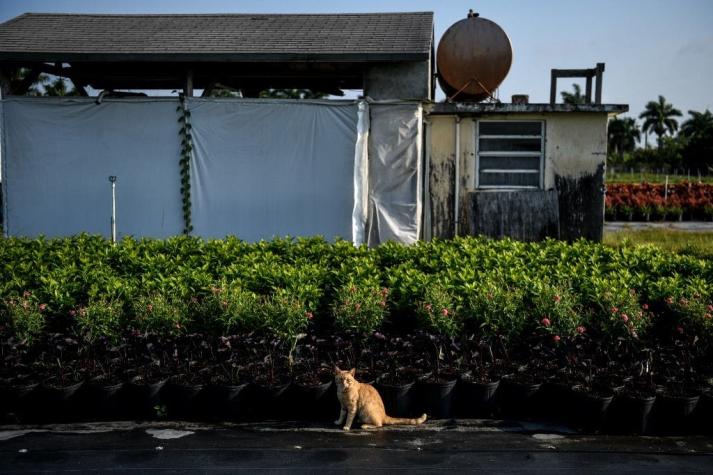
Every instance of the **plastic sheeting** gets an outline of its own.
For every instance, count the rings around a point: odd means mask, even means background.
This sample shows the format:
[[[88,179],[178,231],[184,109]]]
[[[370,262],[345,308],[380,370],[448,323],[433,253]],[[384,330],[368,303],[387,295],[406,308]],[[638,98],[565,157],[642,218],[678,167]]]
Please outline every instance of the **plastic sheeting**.
[[[117,226],[119,236],[129,234],[137,236],[165,237],[182,233],[182,223],[179,168],[177,164],[179,148],[176,100],[106,100],[97,106],[93,99],[10,98],[3,101],[3,185],[5,213],[5,233],[12,236],[65,236],[85,232],[110,236],[111,196],[110,175],[116,176]]]
[[[356,103],[345,103],[318,101],[237,100],[192,99],[188,103],[193,127],[194,157],[191,168],[192,177],[193,224],[195,234],[206,237],[222,237],[235,234],[243,240],[253,241],[286,235],[301,236],[320,234],[329,239],[340,237],[353,240],[354,165],[357,136],[358,107]]]
[[[194,146],[191,164],[192,216],[195,236],[207,237],[234,235],[249,242],[283,235],[304,236],[320,234],[329,239],[340,237],[372,245],[388,240],[410,243],[418,240],[421,216],[421,105],[355,102],[188,98]],[[180,141],[175,99],[109,99],[98,105],[91,99],[65,99],[11,98],[3,101],[3,184],[5,199],[5,233],[14,236],[62,236],[85,232],[109,235],[111,202],[110,175],[117,175],[117,227],[120,235],[163,237],[179,234],[183,228],[179,171]]]
[[[373,246],[388,240],[411,244],[418,240],[421,227],[422,186],[422,107],[420,103],[403,104],[375,103],[370,105],[369,168],[369,192],[368,245]]]

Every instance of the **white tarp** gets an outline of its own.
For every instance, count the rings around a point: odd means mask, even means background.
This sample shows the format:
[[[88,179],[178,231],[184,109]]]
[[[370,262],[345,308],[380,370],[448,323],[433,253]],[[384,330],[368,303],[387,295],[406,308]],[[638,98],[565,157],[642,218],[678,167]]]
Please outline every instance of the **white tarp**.
[[[179,168],[178,164],[179,148],[176,100],[135,99],[131,100],[105,100],[99,105],[91,99],[27,98],[9,98],[3,101],[3,184],[6,234],[12,236],[65,236],[85,232],[110,236],[111,190],[108,176],[117,176],[117,228],[119,236],[130,234],[139,237],[165,237],[182,233],[182,223]]]
[[[369,193],[368,244],[372,246],[388,240],[410,244],[418,240],[421,227],[422,185],[422,107],[420,103],[403,104],[393,103],[372,103],[370,108],[369,163]]]
[[[194,159],[191,164],[191,174],[194,233],[206,237],[221,237],[232,235],[251,241],[287,235],[302,236],[319,234],[330,240],[336,237],[353,239],[352,219],[354,204],[354,165],[357,136],[358,104],[318,101],[241,100],[192,99],[187,102],[191,114],[194,148]]]
[[[329,239],[337,237],[374,244],[388,240],[411,243],[418,239],[421,215],[421,106],[416,104],[370,104],[359,102],[188,98],[194,147],[191,163],[192,217],[195,235],[203,237],[234,235],[249,241],[287,235],[297,236],[322,235]],[[180,234],[183,228],[179,175],[180,141],[176,99],[107,99],[97,106],[93,99],[11,98],[3,101],[3,182],[6,234],[13,236],[64,236],[84,232],[109,235],[111,202],[110,174],[117,176],[117,227],[120,235],[163,237]]]

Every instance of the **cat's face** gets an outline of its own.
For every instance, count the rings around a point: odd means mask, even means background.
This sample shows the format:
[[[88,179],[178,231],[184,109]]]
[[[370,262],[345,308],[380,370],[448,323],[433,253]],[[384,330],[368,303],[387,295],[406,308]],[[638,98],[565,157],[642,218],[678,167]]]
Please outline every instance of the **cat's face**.
[[[335,367],[335,382],[338,386],[338,387],[346,389],[353,385],[357,383],[355,377],[355,368],[348,371],[339,370],[341,369]]]

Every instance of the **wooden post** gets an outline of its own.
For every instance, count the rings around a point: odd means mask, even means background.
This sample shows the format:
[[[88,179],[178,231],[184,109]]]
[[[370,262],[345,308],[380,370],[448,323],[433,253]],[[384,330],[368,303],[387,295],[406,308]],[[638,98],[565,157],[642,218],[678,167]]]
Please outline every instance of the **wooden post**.
[[[592,102],[592,76],[587,76],[586,79],[586,93],[585,91],[586,99],[586,103],[591,104]]]
[[[550,104],[553,105],[556,103],[557,78],[555,70],[551,70],[551,81],[550,100]]]
[[[186,71],[185,82],[183,90],[184,96],[189,97],[193,97],[193,71],[194,70],[190,69]]]
[[[595,104],[601,104],[602,96],[602,84],[603,74],[605,67],[605,63],[597,63],[596,69]]]

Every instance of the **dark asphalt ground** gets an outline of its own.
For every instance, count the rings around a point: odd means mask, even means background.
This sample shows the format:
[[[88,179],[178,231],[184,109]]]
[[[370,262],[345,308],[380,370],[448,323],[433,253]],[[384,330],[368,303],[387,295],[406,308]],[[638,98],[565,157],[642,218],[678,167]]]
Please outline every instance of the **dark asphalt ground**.
[[[584,436],[572,433],[557,433],[559,428],[488,421],[435,421],[418,428],[393,428],[371,431],[353,430],[348,433],[323,425],[288,423],[237,425],[201,425],[189,423],[115,423],[30,427],[0,427],[0,473],[48,472],[53,473],[72,472],[86,473],[229,472],[246,471],[323,473],[332,472],[426,472],[463,471],[547,473],[713,473],[713,437]]]

